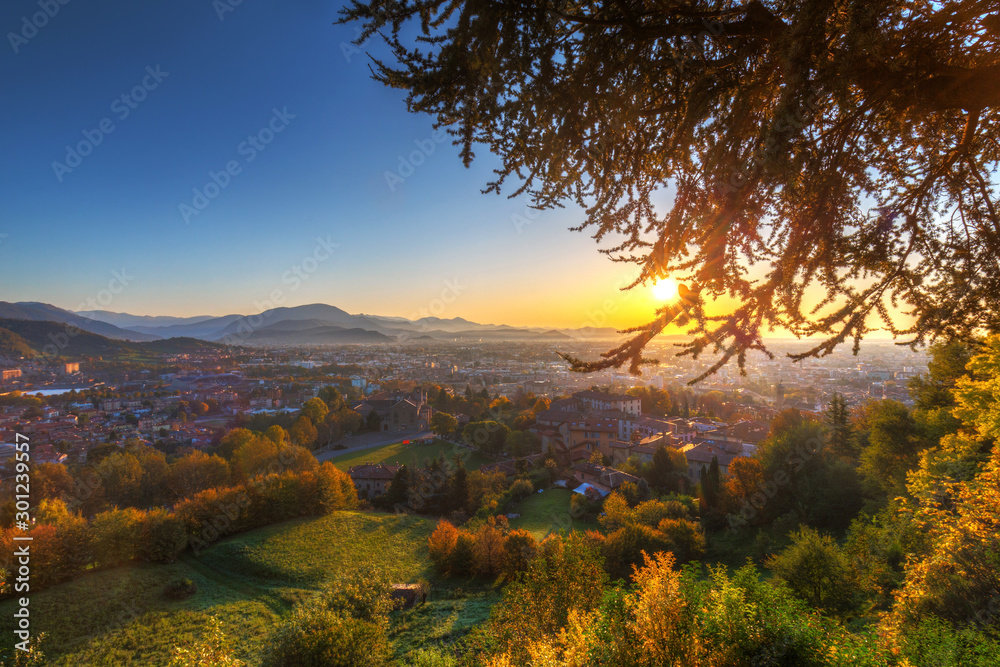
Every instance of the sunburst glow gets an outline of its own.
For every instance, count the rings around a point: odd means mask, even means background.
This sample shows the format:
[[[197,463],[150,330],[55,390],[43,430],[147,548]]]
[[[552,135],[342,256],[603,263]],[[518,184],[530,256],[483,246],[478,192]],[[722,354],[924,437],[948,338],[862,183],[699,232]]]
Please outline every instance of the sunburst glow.
[[[652,286],[652,291],[655,298],[662,301],[668,301],[677,296],[678,290],[678,286],[675,280],[668,278],[659,278]]]

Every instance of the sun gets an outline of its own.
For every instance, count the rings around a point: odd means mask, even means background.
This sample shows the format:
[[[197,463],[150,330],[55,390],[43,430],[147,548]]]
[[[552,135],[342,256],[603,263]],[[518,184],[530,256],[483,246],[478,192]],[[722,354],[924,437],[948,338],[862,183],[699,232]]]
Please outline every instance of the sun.
[[[669,301],[678,295],[678,286],[675,280],[668,278],[659,278],[652,286],[652,291],[655,298],[661,301]]]

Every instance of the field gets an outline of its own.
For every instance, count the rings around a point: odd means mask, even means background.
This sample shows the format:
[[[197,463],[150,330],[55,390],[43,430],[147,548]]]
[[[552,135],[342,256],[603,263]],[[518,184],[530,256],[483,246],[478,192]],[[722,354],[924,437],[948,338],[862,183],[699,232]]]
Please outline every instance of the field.
[[[330,459],[336,466],[346,471],[352,466],[367,463],[405,464],[410,467],[423,467],[429,460],[443,456],[450,461],[457,455],[461,456],[467,469],[472,470],[490,462],[476,451],[441,440],[435,440],[427,444],[404,444],[400,442],[341,455]]]
[[[63,666],[102,665],[166,665],[172,648],[198,638],[209,616],[217,616],[234,643],[237,655],[255,666],[269,633],[278,620],[334,573],[370,563],[386,568],[396,581],[409,582],[425,579],[433,584],[427,604],[395,615],[391,637],[400,655],[423,644],[452,641],[486,617],[498,594],[465,581],[437,581],[427,558],[427,538],[435,522],[417,517],[356,512],[342,512],[323,517],[286,522],[223,540],[196,556],[187,552],[179,562],[168,565],[142,564],[96,572],[31,596],[31,620],[34,631],[48,633],[44,648],[50,664]],[[198,592],[184,601],[171,601],[162,594],[168,583],[184,577],[194,581]],[[13,599],[0,603],[0,627],[6,648],[12,633]]]
[[[570,504],[573,493],[569,489],[553,488],[532,495],[526,498],[510,511],[521,514],[521,518],[510,520],[510,527],[527,530],[538,540],[543,539],[548,533],[563,530],[599,530],[599,526],[596,522],[572,518],[570,511]]]

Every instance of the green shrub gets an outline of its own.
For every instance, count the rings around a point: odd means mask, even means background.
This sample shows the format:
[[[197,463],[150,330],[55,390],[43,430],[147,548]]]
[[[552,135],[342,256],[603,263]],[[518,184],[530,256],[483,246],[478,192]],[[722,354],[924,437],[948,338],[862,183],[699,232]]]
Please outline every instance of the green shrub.
[[[272,635],[269,650],[262,662],[263,667],[380,667],[390,664],[391,651],[384,629],[373,623],[351,618],[346,618],[328,610],[311,610],[307,612],[297,612]]]
[[[166,587],[164,591],[164,596],[173,600],[181,600],[189,597],[197,592],[197,587],[191,579],[185,578],[171,581]]]

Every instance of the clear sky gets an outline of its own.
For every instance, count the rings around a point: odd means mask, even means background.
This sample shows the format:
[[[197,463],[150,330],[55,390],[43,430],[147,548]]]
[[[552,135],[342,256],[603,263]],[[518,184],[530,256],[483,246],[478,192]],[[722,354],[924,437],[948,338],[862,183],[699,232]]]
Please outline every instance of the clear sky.
[[[8,0],[0,9],[0,103],[3,109],[0,152],[0,301],[44,301],[64,308],[93,307],[149,315],[214,315],[257,312],[275,296],[285,305],[325,302],[352,312],[415,317],[426,314],[516,325],[571,326],[628,326],[647,321],[654,305],[648,290],[623,297],[618,290],[635,269],[609,262],[588,235],[566,231],[582,219],[578,210],[527,215],[526,201],[480,194],[497,161],[482,148],[475,166],[465,170],[450,143],[432,140],[432,118],[406,113],[402,95],[371,80],[365,55],[348,46],[355,29],[335,24],[337,4],[313,0],[174,0],[167,2]]]

